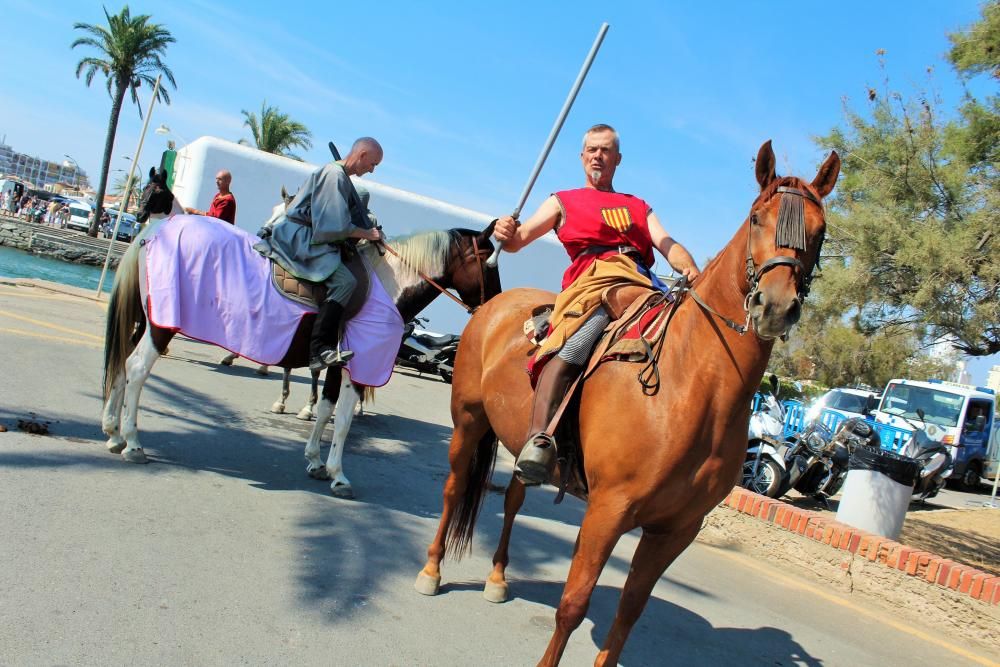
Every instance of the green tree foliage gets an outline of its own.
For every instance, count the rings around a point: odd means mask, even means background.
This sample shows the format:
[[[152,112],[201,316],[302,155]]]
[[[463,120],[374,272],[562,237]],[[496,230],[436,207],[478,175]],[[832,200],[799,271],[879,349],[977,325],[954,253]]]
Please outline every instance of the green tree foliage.
[[[312,147],[311,132],[302,124],[293,120],[286,114],[281,113],[277,107],[268,106],[265,100],[262,104],[260,115],[245,110],[241,111],[245,119],[244,125],[249,127],[256,147],[260,150],[294,159],[301,160],[299,156],[290,153],[291,149],[299,147],[307,150]]]
[[[952,44],[949,59],[958,71],[965,75],[987,73],[1000,80],[1000,2],[994,0],[984,5],[982,19],[967,30],[949,35]]]
[[[960,108],[949,115],[935,96],[918,92],[910,98],[888,88],[880,92],[870,89],[867,115],[845,107],[846,125],[817,140],[823,147],[837,149],[844,163],[835,196],[830,203],[827,251],[833,254],[820,295],[822,312],[849,312],[855,331],[869,337],[884,331],[893,337],[909,331],[920,343],[941,338],[972,357],[1000,352],[1000,183],[997,160],[1000,147],[1000,109],[996,95],[982,102],[968,94]],[[955,46],[961,57],[959,72],[976,72],[992,67],[989,60],[975,61],[977,52],[989,57],[992,51]],[[952,40],[961,45],[982,32],[982,21]],[[997,13],[995,1],[983,10],[993,17]]]
[[[129,205],[136,206],[141,195],[140,179],[137,174],[133,180],[129,189],[129,196],[125,203],[127,212]],[[119,196],[125,199],[126,186],[128,178],[127,174],[122,174],[117,177],[111,188],[111,194]]]
[[[95,25],[77,22],[73,27],[88,35],[74,40],[70,48],[81,46],[94,48],[98,55],[85,57],[77,63],[76,74],[78,78],[82,75],[88,87],[98,72],[105,76],[107,89],[112,101],[101,172],[96,197],[96,207],[89,231],[90,236],[96,236],[108,180],[110,163],[121,109],[127,91],[142,115],[137,92],[143,83],[153,89],[157,75],[161,74],[176,89],[176,85],[172,72],[162,60],[168,45],[176,41],[169,31],[161,25],[152,23],[148,15],[131,16],[127,4],[118,14],[112,15],[104,8],[107,25]],[[156,98],[169,104],[170,98],[162,84]]]

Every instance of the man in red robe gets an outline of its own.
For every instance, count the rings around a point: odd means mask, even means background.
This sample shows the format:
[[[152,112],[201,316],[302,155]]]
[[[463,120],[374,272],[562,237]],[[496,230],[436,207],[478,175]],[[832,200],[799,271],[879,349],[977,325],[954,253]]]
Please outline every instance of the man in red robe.
[[[564,275],[562,288],[550,320],[551,330],[536,355],[536,363],[544,363],[536,381],[533,411],[527,441],[517,460],[515,471],[525,484],[532,485],[547,481],[555,465],[555,442],[552,434],[545,432],[568,388],[582,371],[593,348],[610,319],[601,302],[600,295],[610,282],[654,286],[659,280],[651,273],[655,249],[665,258],[673,269],[692,280],[699,274],[699,269],[688,251],[668,235],[651,207],[640,198],[614,191],[612,180],[621,159],[618,134],[611,126],[600,124],[585,133],[581,160],[586,176],[585,187],[552,194],[530,218],[521,223],[508,216],[496,221],[495,235],[507,251],[515,252],[553,229],[567,251],[572,263]]]
[[[192,208],[184,208],[185,212],[189,214],[209,216],[220,219],[231,224],[235,224],[236,208],[236,200],[230,189],[232,177],[228,170],[220,170],[216,175],[215,179],[218,191],[207,212]]]

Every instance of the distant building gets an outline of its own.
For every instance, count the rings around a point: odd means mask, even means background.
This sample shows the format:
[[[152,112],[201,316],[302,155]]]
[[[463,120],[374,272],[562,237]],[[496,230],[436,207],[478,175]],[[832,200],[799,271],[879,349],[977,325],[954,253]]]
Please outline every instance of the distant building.
[[[72,186],[78,190],[89,189],[89,181],[85,172],[74,165],[67,166],[63,161],[54,162],[15,151],[8,145],[0,142],[0,175],[15,176],[27,182],[35,189],[46,189],[51,190],[53,186],[60,183]]]
[[[993,366],[989,372],[987,378],[987,387],[991,388],[998,394],[1000,394],[1000,364]]]

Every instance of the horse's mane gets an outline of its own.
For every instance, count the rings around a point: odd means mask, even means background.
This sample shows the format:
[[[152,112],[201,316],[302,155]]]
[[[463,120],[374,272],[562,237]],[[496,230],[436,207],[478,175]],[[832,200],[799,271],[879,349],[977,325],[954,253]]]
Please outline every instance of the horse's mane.
[[[431,276],[442,276],[445,270],[453,234],[459,230],[446,231],[434,230],[395,238],[387,240],[387,244],[401,256],[400,267],[396,272],[398,282],[404,282],[419,277],[418,271]],[[373,244],[364,244],[370,258],[376,257]]]
[[[763,189],[754,201],[750,208],[752,208],[760,202],[765,201],[775,195],[779,187],[786,186],[806,190],[815,194],[815,190],[810,183],[798,177],[792,176],[776,177],[767,187]],[[707,271],[719,262],[726,248],[729,244],[723,248],[706,264],[703,272]],[[749,217],[743,221],[741,227],[747,224]],[[734,237],[730,243],[736,242],[736,237]],[[745,240],[740,242],[745,245]]]

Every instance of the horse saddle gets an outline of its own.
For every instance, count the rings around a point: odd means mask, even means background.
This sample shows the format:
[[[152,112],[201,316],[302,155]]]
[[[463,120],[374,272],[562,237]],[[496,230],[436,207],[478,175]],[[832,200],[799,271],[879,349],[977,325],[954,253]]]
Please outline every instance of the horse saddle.
[[[308,307],[318,309],[320,304],[326,299],[327,290],[324,284],[307,281],[295,277],[275,261],[271,260],[271,276],[273,284],[283,295]],[[345,310],[345,321],[357,313],[366,301],[370,288],[370,276],[364,261],[354,248],[345,245],[341,253],[342,260],[357,281],[357,286]]]

